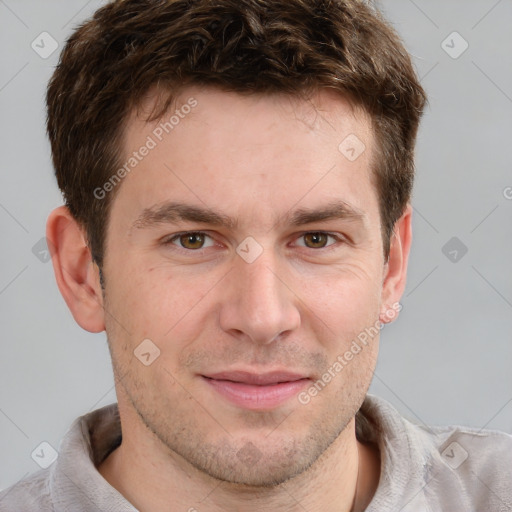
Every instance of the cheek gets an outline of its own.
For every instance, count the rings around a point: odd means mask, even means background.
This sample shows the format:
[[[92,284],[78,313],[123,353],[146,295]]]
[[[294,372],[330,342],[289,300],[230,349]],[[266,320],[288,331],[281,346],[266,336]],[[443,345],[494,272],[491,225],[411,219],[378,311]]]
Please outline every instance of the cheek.
[[[131,345],[136,345],[146,338],[153,340],[158,346],[167,347],[185,343],[200,333],[205,321],[198,316],[203,315],[207,297],[219,281],[219,277],[207,273],[197,276],[178,268],[165,264],[141,270],[142,266],[126,265],[123,269],[113,273],[110,288],[114,292],[108,296],[112,315],[125,329],[119,334],[124,337],[130,332]]]
[[[378,318],[380,307],[380,278],[377,274],[376,268],[370,270],[359,264],[348,264],[330,271],[318,279],[305,279],[301,286],[302,291],[301,296],[303,301],[327,326],[333,333],[355,334],[370,323],[373,324]]]
[[[323,342],[327,357],[327,365],[319,378],[320,382],[317,388],[323,390],[324,384],[328,389],[322,391],[318,403],[324,403],[326,407],[332,407],[333,400],[340,405],[339,414],[352,406],[359,406],[369,386],[377,360],[380,329],[379,315],[380,311],[379,288],[371,278],[359,279],[354,271],[351,279],[346,276],[333,279],[327,290],[323,294],[316,291],[317,307],[314,311],[315,315],[309,315],[316,324],[316,338]]]

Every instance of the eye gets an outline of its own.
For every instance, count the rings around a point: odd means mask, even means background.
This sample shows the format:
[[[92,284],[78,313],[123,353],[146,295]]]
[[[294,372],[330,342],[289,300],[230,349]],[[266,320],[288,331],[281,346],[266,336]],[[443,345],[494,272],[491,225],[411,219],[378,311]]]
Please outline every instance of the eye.
[[[177,245],[184,249],[193,251],[202,249],[214,245],[213,241],[210,236],[202,232],[188,232],[186,233],[181,233],[173,236],[163,241],[164,245],[170,245],[170,244]],[[211,240],[210,245],[205,245],[206,238]],[[178,242],[177,244],[174,242]]]
[[[328,244],[328,239],[330,238],[336,241],[342,241],[342,239],[335,235],[323,232],[310,232],[302,235],[299,239],[303,239],[305,242],[304,246],[308,248],[316,249],[320,249],[328,247],[334,243]]]

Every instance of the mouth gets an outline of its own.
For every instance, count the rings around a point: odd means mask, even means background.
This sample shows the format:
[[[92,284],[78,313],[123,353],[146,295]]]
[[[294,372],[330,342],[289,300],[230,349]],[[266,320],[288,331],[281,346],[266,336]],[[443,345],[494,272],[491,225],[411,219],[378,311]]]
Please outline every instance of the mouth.
[[[260,374],[238,371],[224,372],[201,376],[205,383],[218,394],[236,406],[251,410],[270,410],[282,405],[298,393],[311,382],[310,378],[299,374],[279,371]]]

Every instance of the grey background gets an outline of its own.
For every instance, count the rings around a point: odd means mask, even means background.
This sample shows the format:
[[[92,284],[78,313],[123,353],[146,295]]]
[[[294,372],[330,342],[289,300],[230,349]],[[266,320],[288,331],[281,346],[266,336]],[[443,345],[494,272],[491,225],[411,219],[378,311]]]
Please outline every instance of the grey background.
[[[512,432],[512,270],[512,199],[512,151],[512,95],[511,36],[512,0],[414,0],[382,0],[381,8],[403,37],[431,101],[424,118],[417,147],[417,178],[414,196],[414,238],[407,288],[399,321],[384,328],[381,339],[381,354],[371,391],[389,400],[408,418],[427,424],[463,424]],[[75,417],[116,400],[105,334],[91,334],[82,330],[74,321],[55,284],[51,262],[42,262],[31,250],[44,237],[46,218],[51,210],[62,203],[53,174],[45,131],[44,91],[65,40],[77,24],[92,14],[103,2],[78,0],[58,1],[0,0],[0,109],[1,170],[0,203],[0,318],[3,334],[0,363],[0,490],[39,468],[30,455],[43,440],[55,447]],[[30,45],[45,30],[59,43],[59,50],[43,60]],[[470,44],[467,50],[455,60],[440,45],[455,30]],[[441,250],[452,237],[460,239],[459,248],[448,246],[446,254],[456,248],[458,261],[452,262]],[[462,50],[462,41],[455,35],[443,45],[452,53]],[[469,251],[461,258],[460,243]]]

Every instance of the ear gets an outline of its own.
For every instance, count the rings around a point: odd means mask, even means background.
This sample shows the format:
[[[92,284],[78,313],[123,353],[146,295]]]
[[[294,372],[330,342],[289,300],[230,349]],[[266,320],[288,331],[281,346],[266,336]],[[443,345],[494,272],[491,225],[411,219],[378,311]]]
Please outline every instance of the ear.
[[[100,332],[105,330],[104,318],[103,299],[100,283],[98,266],[92,261],[92,257],[81,228],[65,206],[61,206],[52,211],[47,220],[46,235],[51,252],[54,271],[58,287],[76,322],[84,329],[90,332]]]
[[[383,284],[382,288],[380,321],[383,323],[388,323],[394,320],[397,316],[401,308],[399,302],[405,289],[408,260],[412,241],[412,206],[408,204],[403,214],[396,223],[391,237],[389,257],[384,266]]]

